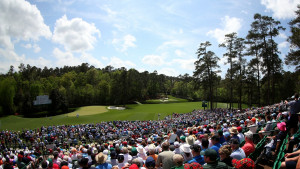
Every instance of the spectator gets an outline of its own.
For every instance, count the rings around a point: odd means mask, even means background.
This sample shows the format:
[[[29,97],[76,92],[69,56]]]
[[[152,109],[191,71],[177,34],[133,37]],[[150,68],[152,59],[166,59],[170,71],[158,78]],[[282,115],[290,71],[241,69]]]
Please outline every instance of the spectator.
[[[201,147],[199,145],[195,144],[190,147],[190,148],[192,151],[193,159],[189,161],[188,162],[188,163],[192,163],[194,162],[198,163],[202,165],[204,165],[205,161],[204,163],[204,159],[202,155],[200,155],[201,149]]]
[[[221,146],[221,144],[219,142],[219,136],[215,135],[211,138],[211,141],[213,145],[210,149],[214,149],[217,153],[217,157],[219,158],[219,154],[218,151]]]
[[[213,149],[207,149],[204,153],[204,160],[206,163],[203,167],[203,169],[228,169],[228,167],[225,163],[217,161],[217,152]]]
[[[231,167],[233,167],[232,163],[231,163],[233,158],[231,157],[230,156],[232,152],[230,146],[231,145],[227,145],[223,146],[219,149],[220,161],[225,163],[227,165]]]
[[[184,165],[184,160],[183,156],[179,154],[175,154],[173,157],[173,161],[175,165],[176,166],[174,166],[170,169],[184,169],[183,163]]]
[[[111,169],[112,167],[112,165],[106,162],[107,158],[107,155],[106,155],[101,152],[97,155],[96,156],[96,160],[97,164],[96,168],[99,169]]]
[[[192,160],[193,156],[191,152],[190,145],[186,144],[182,147],[181,153],[182,157],[183,155],[184,161],[185,162]]]
[[[170,151],[169,150],[169,142],[164,142],[162,145],[162,152],[158,154],[158,156],[156,164],[157,167],[162,167],[164,169],[170,169],[173,165],[174,167],[173,157],[175,153],[174,153]]]
[[[146,169],[155,169],[156,164],[155,166],[155,160],[150,156],[146,159],[145,163]]]
[[[229,156],[232,157],[234,159],[240,160],[244,158],[246,158],[246,156],[244,150],[239,147],[239,143],[237,139],[231,139],[230,144],[232,151],[231,155]]]
[[[242,148],[244,151],[247,158],[251,153],[255,151],[255,147],[253,141],[253,133],[250,131],[249,131],[244,134],[245,136],[245,143],[243,147]]]
[[[299,95],[300,94],[296,93],[294,95],[294,99],[296,100],[289,102],[285,101],[285,102],[290,108],[290,115],[289,113],[290,118],[288,122],[289,125],[288,126],[290,127],[291,135],[295,134],[296,130],[297,132],[298,126],[298,117],[299,116],[296,114],[300,112],[300,104]]]

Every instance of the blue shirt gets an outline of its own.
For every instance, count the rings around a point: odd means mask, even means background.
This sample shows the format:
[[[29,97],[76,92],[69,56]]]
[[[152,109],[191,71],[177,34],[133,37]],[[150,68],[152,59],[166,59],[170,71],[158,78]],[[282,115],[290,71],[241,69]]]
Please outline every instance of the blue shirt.
[[[113,167],[111,166],[113,165],[106,163],[98,165],[95,167],[98,169],[110,169]]]
[[[188,164],[195,162],[200,164],[203,165],[205,164],[204,159],[202,155],[197,156],[193,157],[193,159],[187,162],[190,163]]]
[[[214,149],[217,153],[219,159],[219,152],[218,151],[222,145],[219,143],[217,143],[213,145],[210,149]]]

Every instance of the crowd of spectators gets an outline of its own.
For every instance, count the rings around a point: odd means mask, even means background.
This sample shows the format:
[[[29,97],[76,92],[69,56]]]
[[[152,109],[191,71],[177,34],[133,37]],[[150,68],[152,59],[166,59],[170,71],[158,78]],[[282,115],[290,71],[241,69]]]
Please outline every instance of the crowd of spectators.
[[[28,168],[57,169],[89,169],[127,169],[148,169],[223,168],[255,168],[255,162],[248,156],[256,150],[254,137],[260,139],[267,135],[269,139],[266,145],[274,157],[278,152],[283,140],[288,133],[287,128],[291,129],[285,161],[282,162],[281,167],[286,168],[296,167],[300,154],[300,150],[296,150],[300,140],[300,131],[298,131],[298,114],[300,110],[300,103],[296,93],[295,100],[258,108],[252,108],[241,110],[218,109],[212,110],[195,110],[189,113],[183,114],[174,113],[161,120],[149,121],[120,121],[102,122],[95,124],[67,125],[55,126],[44,126],[35,130],[9,131],[5,130],[0,133],[1,146],[0,165],[3,169],[17,168],[22,169]]]

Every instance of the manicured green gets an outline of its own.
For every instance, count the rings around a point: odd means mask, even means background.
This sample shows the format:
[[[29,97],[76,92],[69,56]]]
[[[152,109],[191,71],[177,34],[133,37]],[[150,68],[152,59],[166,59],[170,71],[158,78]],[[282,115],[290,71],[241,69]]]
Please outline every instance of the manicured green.
[[[21,130],[24,128],[28,129],[32,129],[37,128],[42,126],[57,125],[68,125],[77,124],[98,123],[102,121],[127,120],[157,120],[159,113],[161,119],[173,113],[186,113],[190,112],[195,109],[202,109],[202,102],[179,102],[175,103],[171,103],[163,104],[165,103],[157,104],[135,104],[127,105],[125,110],[109,110],[104,106],[91,106],[83,107],[79,109],[72,113],[50,117],[40,118],[25,118],[17,116],[9,116],[0,118],[1,123],[0,128],[2,130],[8,129],[9,130]],[[218,107],[225,108],[227,107],[227,103],[218,103]],[[75,116],[79,113],[79,117]]]

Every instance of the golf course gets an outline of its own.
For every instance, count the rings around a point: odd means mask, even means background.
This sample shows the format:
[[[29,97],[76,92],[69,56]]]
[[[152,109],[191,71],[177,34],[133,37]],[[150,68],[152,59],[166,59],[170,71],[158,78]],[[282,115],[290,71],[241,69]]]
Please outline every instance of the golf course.
[[[68,125],[83,124],[98,123],[102,121],[106,121],[127,120],[131,121],[140,120],[158,120],[158,114],[160,114],[160,120],[167,116],[173,113],[188,113],[196,109],[203,109],[202,102],[189,102],[183,99],[171,98],[167,101],[155,100],[149,100],[144,104],[132,104],[126,105],[126,109],[124,110],[108,109],[109,106],[91,106],[81,107],[72,112],[65,114],[54,116],[38,118],[25,118],[21,116],[16,116],[12,115],[0,118],[1,130],[10,130],[19,131],[23,129],[34,129],[38,128],[42,126],[61,125]],[[224,103],[218,103],[218,108],[226,108],[228,104]],[[246,109],[246,104],[242,106]]]

